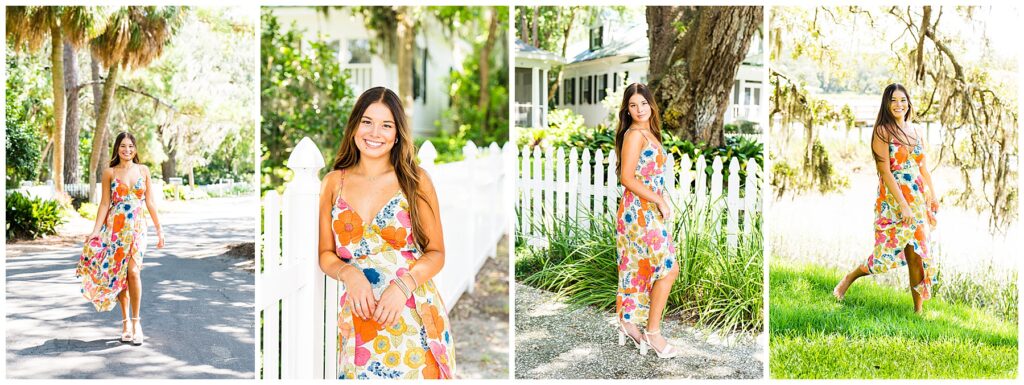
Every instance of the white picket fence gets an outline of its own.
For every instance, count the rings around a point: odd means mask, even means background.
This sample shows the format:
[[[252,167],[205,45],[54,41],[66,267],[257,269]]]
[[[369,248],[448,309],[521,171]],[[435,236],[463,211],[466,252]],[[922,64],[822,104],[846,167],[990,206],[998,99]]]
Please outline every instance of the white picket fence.
[[[589,226],[590,218],[616,214],[623,187],[617,182],[615,152],[610,152],[607,159],[600,148],[592,157],[590,149],[584,149],[581,158],[577,149],[572,147],[567,158],[563,147],[556,150],[524,147],[519,157],[519,175],[516,182],[517,189],[518,233],[531,245],[545,247],[546,243],[543,228],[550,225],[555,219],[570,219],[582,226]],[[745,186],[741,197],[739,160],[734,157],[729,160],[729,176],[723,189],[723,160],[717,156],[711,161],[712,175],[709,187],[706,176],[707,162],[702,154],[694,163],[684,154],[678,173],[670,172],[666,174],[666,184],[675,207],[682,208],[692,201],[691,210],[704,210],[710,205],[715,205],[713,213],[725,212],[727,216],[726,226],[727,242],[733,248],[737,247],[739,234],[749,234],[753,225],[751,216],[760,210],[761,174],[756,162],[747,162]],[[669,170],[676,170],[674,156],[670,154],[665,166]]]
[[[287,184],[282,196],[271,190],[264,198],[264,229],[262,254],[257,260],[257,305],[263,321],[256,346],[262,346],[261,373],[262,379],[336,378],[337,368],[337,312],[340,284],[321,273],[318,263],[318,210],[320,186],[319,172],[324,166],[323,156],[310,139],[305,138],[296,146],[286,165],[294,172],[294,179]],[[421,166],[428,171],[438,196],[446,253],[444,268],[433,278],[446,306],[451,309],[463,293],[472,290],[476,274],[487,260],[495,255],[497,243],[509,231],[510,200],[506,184],[511,182],[503,165],[514,157],[514,147],[508,144],[502,149],[494,143],[482,150],[469,142],[463,149],[464,161],[435,165],[437,152],[428,140],[419,151]]]

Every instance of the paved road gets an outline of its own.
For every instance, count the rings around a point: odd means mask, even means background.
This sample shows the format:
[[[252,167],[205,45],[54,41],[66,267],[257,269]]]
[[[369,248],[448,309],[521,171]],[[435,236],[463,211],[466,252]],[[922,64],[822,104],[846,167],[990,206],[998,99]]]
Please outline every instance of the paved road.
[[[589,307],[574,308],[562,301],[556,294],[516,283],[515,360],[515,377],[521,379],[637,379],[694,378],[698,379],[743,378],[762,378],[765,359],[763,335],[759,343],[750,337],[738,338],[730,343],[702,337],[699,332],[674,319],[666,319],[662,324],[663,332],[682,353],[680,357],[668,360],[659,360],[652,351],[644,358],[629,340],[626,346],[618,346],[614,314]]]
[[[74,272],[84,233],[92,229],[76,225],[57,239],[7,244],[6,275],[6,313],[7,377],[13,378],[254,378],[254,287],[252,247],[257,200],[253,198],[221,198],[178,204],[169,201],[160,216],[167,238],[167,247],[157,250],[155,232],[150,225],[148,250],[143,267],[142,323],[147,338],[145,344],[139,347],[120,343],[120,308],[100,314],[80,294]],[[246,248],[231,248],[241,243],[250,243]]]

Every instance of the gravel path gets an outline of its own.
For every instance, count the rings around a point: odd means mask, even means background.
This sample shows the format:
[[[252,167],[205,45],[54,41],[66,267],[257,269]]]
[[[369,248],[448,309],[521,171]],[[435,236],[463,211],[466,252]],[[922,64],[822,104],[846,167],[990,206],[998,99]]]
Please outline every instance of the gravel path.
[[[464,294],[454,307],[450,315],[452,320],[458,368],[458,378],[467,379],[508,379],[509,372],[509,256],[506,238],[502,238],[498,245],[496,257],[488,260],[477,276],[473,292]]]
[[[762,378],[765,359],[764,338],[759,338],[760,342],[748,336],[735,336],[730,344],[712,337],[705,339],[699,332],[677,320],[667,318],[663,323],[663,332],[682,353],[681,357],[669,360],[659,360],[652,351],[644,358],[628,340],[626,346],[618,346],[614,314],[587,307],[573,307],[560,300],[556,294],[516,283],[515,360],[515,377],[521,379],[557,378],[562,379],[639,379],[656,378],[741,379]]]

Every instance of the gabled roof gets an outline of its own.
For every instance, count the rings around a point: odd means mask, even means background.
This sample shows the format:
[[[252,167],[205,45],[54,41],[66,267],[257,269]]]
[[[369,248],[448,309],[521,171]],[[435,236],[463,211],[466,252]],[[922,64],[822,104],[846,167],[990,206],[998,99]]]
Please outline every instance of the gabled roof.
[[[612,33],[612,37],[604,39],[608,42],[595,50],[587,49],[575,55],[570,61],[570,63],[577,63],[609,57],[618,56],[625,56],[630,60],[649,56],[649,42],[647,36],[647,32],[646,23],[633,23],[622,28],[615,28],[615,31],[610,31],[606,28],[605,33]]]
[[[521,58],[537,60],[548,62],[553,62],[559,64],[565,63],[565,59],[554,53],[537,48],[517,38],[515,42],[515,54],[517,59]]]

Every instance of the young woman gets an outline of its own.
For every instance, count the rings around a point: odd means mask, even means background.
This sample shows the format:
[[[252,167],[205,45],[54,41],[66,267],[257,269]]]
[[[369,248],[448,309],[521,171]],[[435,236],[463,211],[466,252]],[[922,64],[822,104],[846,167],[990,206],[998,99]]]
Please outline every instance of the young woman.
[[[394,92],[382,87],[375,87],[364,92],[358,99],[350,116],[332,170],[322,180],[319,222],[319,264],[324,273],[343,284],[338,317],[339,331],[339,378],[453,378],[455,371],[454,345],[446,309],[432,279],[444,265],[445,253],[438,202],[432,182],[424,170],[418,167],[414,157],[415,148],[400,100]]]
[[[936,225],[935,213],[938,209],[924,151],[925,147],[920,133],[910,121],[913,108],[908,91],[901,84],[891,84],[885,88],[873,132],[871,146],[876,168],[879,175],[879,185],[875,208],[875,246],[873,252],[864,263],[851,271],[835,287],[833,295],[841,301],[850,285],[857,279],[866,275],[881,273],[903,266],[908,266],[912,298],[915,312],[921,312],[923,301],[931,297],[931,285],[936,281],[936,270],[930,258],[930,231]]]
[[[619,119],[615,142],[617,158],[621,160],[618,171],[624,190],[617,214],[616,242],[618,258],[619,282],[616,305],[619,321],[619,342],[621,346],[628,336],[645,356],[648,347],[652,347],[660,358],[673,358],[679,353],[660,333],[660,324],[669,292],[678,274],[674,247],[668,221],[672,216],[664,177],[667,154],[660,141],[660,121],[658,109],[646,85],[634,83],[626,88],[618,115]],[[647,326],[641,335],[639,326]]]
[[[93,231],[87,236],[76,272],[77,276],[82,277],[82,294],[93,303],[97,311],[108,311],[113,308],[115,296],[121,308],[123,329],[120,340],[138,345],[143,343],[144,337],[141,326],[140,308],[141,304],[141,285],[140,272],[146,248],[146,235],[145,206],[153,222],[158,237],[157,248],[165,247],[164,236],[158,219],[156,206],[151,194],[150,175],[148,168],[139,163],[135,138],[131,133],[123,132],[116,136],[109,167],[102,172],[102,197],[98,208]],[[129,325],[129,301],[131,309],[131,325]]]

